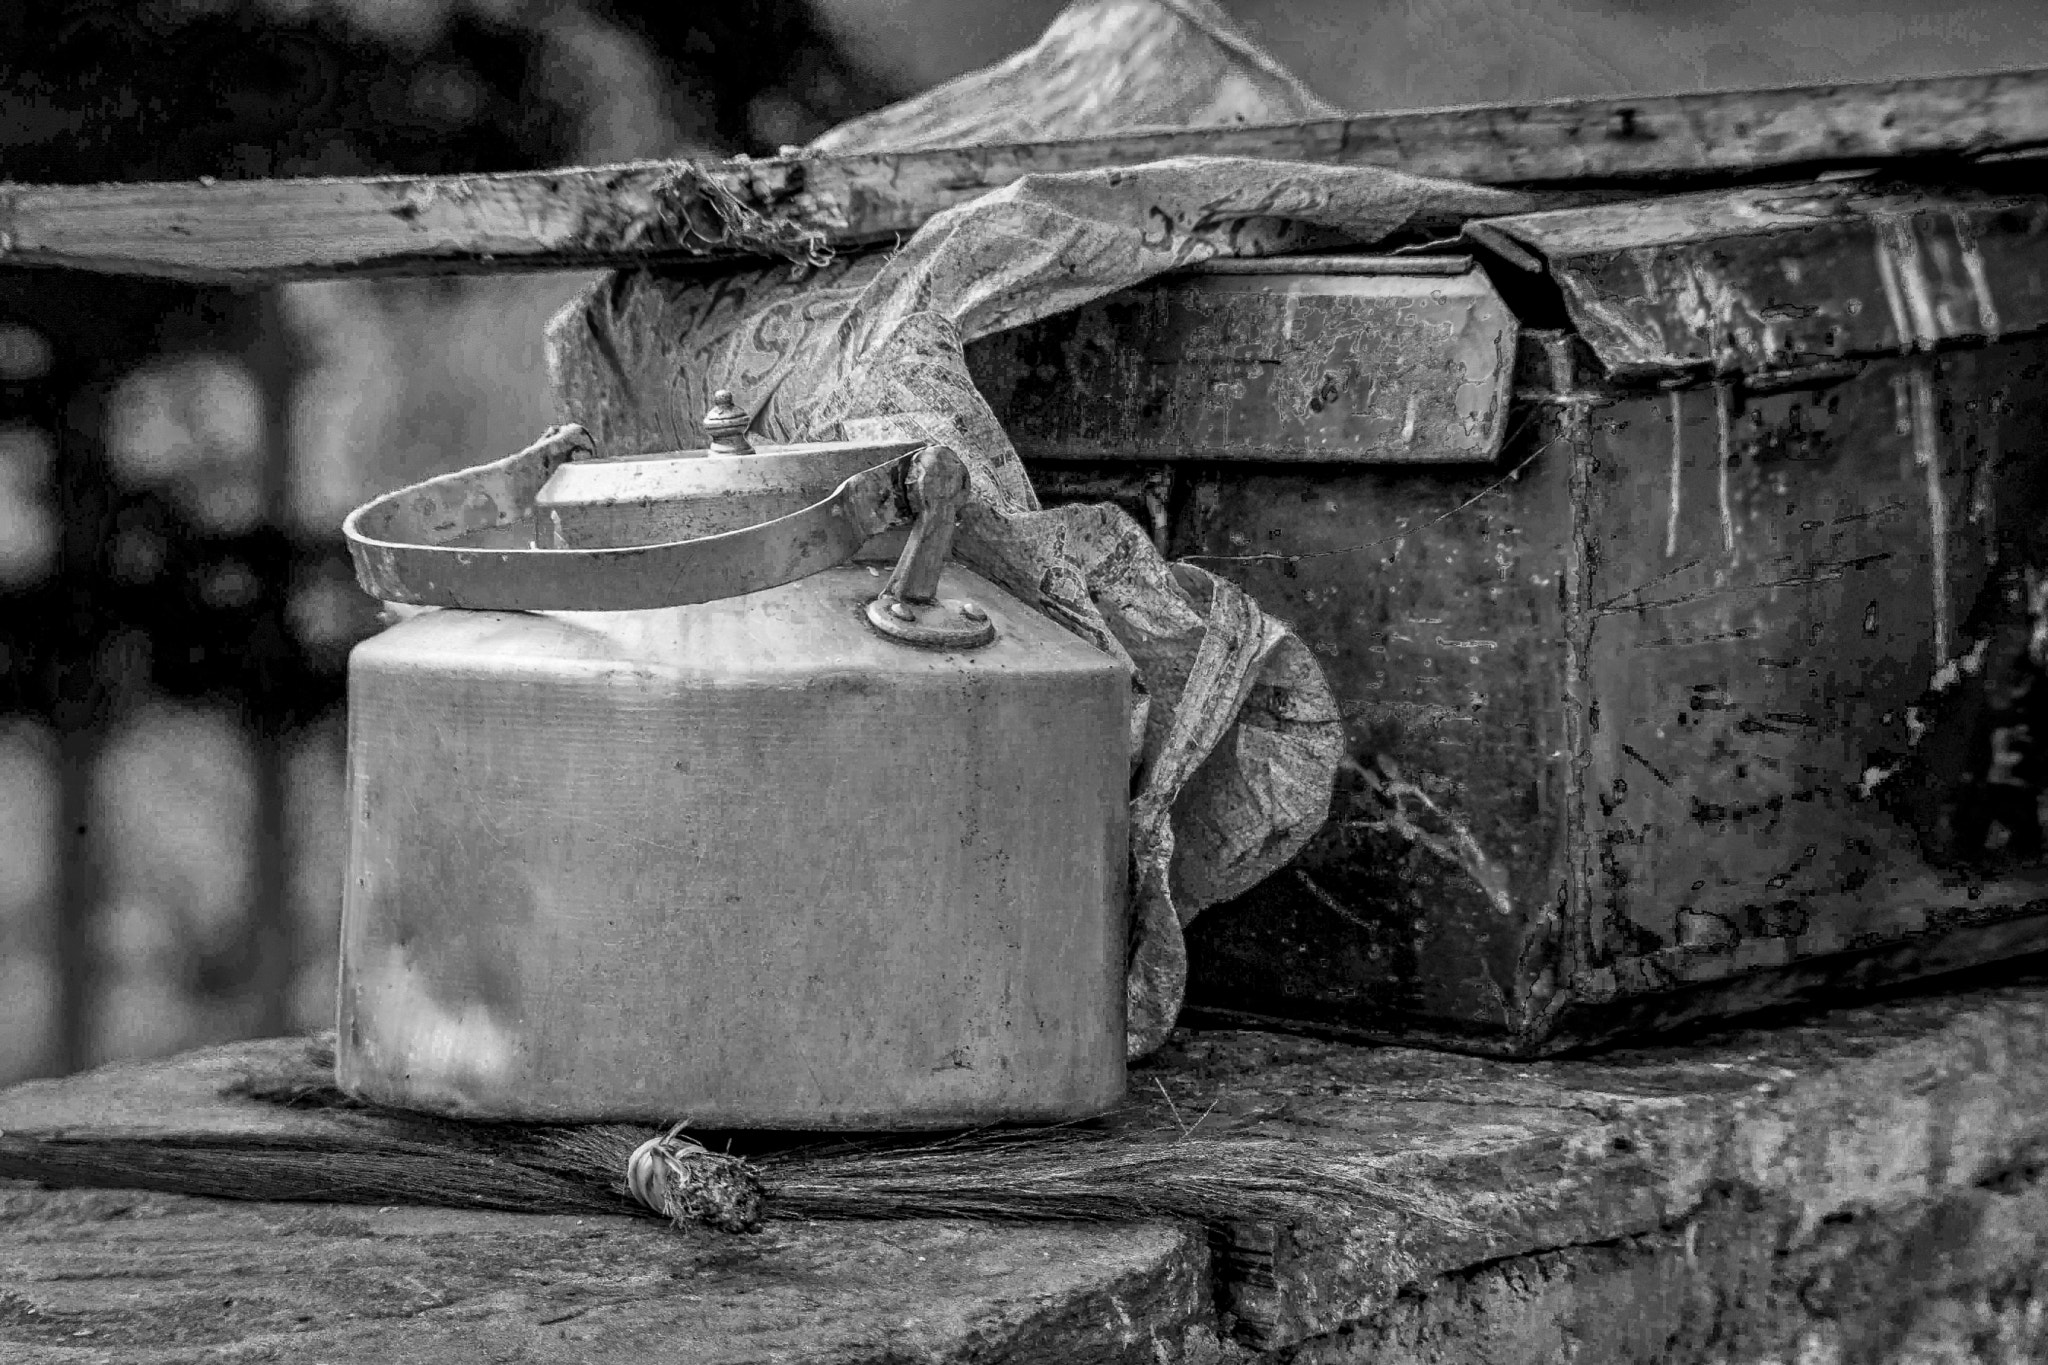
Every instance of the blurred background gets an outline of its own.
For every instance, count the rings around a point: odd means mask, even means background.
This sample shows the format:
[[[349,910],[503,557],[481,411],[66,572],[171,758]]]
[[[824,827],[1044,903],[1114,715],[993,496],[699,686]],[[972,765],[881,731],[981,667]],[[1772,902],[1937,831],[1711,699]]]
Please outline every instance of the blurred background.
[[[355,591],[337,530],[345,511],[375,491],[520,447],[552,421],[540,329],[590,275],[310,283],[239,292],[44,271],[0,271],[0,1082],[331,1022],[341,870],[344,665],[348,647],[375,627],[374,605]],[[1061,0],[213,0],[0,0],[0,181],[67,181],[506,170],[576,162],[766,153],[1006,54],[1036,37]],[[2048,2],[2020,0],[1223,0],[1234,19],[1327,100],[1353,110],[1910,75],[2048,63]]]

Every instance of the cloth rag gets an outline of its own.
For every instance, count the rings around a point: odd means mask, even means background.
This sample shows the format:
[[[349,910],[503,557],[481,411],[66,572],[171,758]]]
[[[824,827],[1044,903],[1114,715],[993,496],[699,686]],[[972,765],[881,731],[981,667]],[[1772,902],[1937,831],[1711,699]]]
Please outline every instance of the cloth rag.
[[[1040,506],[1016,452],[970,377],[965,346],[1214,256],[1271,254],[1336,239],[1363,246],[1385,241],[1418,216],[1511,214],[1526,206],[1518,194],[1381,170],[1223,157],[1185,157],[1130,167],[1028,176],[937,214],[897,250],[713,275],[633,271],[611,274],[561,311],[548,328],[558,407],[611,451],[701,446],[699,418],[720,388],[752,408],[754,433],[768,442],[922,440],[950,445],[970,466],[973,496],[954,543],[957,558],[1071,630],[1130,663],[1135,678],[1127,1054],[1135,1060],[1164,1043],[1182,1005],[1188,970],[1182,929],[1203,909],[1239,895],[1292,858],[1324,822],[1344,741],[1343,717],[1312,654],[1295,634],[1224,577],[1162,557],[1147,531],[1116,506]],[[1078,135],[1178,121],[1184,125],[1310,117],[1328,110],[1204,0],[1083,0],[1064,10],[1038,44],[1001,64],[830,132],[817,145],[834,153]]]

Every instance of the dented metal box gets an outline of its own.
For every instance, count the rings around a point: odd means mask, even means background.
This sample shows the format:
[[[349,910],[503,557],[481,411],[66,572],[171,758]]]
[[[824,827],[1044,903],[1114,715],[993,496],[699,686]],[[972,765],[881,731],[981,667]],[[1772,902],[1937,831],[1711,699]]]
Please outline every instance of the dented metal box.
[[[1323,661],[1351,736],[1328,826],[1287,869],[1190,926],[1192,1020],[1281,1022],[1526,1055],[2047,949],[2048,631],[2048,198],[1874,188],[1857,182],[1725,191],[1492,221],[1471,232],[1488,274],[1523,322],[1505,437],[1490,458],[1451,465],[1369,452],[1346,461],[1072,459],[1023,444],[1045,496],[1116,496],[1151,522],[1168,550],[1235,579],[1296,628]]]

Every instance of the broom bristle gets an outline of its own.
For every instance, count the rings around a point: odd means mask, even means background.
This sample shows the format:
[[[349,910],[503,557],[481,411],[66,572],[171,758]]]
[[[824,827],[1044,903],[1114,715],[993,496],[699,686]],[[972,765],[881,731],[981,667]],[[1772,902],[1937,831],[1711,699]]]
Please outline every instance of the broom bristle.
[[[933,1217],[1004,1221],[1121,1221],[1177,1217],[1207,1223],[1247,1220],[1286,1220],[1335,1205],[1381,1209],[1461,1227],[1463,1221],[1439,1202],[1396,1186],[1363,1161],[1336,1162],[1298,1143],[1269,1138],[1162,1135],[1155,1140],[1074,1127],[979,1131],[940,1139],[858,1138],[768,1154],[747,1162],[723,1156],[756,1172],[770,1217],[875,1220]],[[645,1129],[606,1126],[555,1131],[546,1141],[560,1156],[604,1179],[619,1193],[631,1193],[625,1173],[650,1136]],[[700,1157],[690,1163],[691,1180],[702,1180]],[[667,1213],[659,1195],[639,1202]]]
[[[1283,1219],[1335,1204],[1384,1208],[1440,1219],[1444,1214],[1365,1169],[1343,1169],[1295,1144],[1275,1139],[1178,1137],[1144,1142],[1063,1128],[1042,1132],[990,1133],[947,1144],[843,1151],[769,1161],[765,1174],[773,1207],[811,1218],[945,1217],[1109,1221],[1151,1218],[1184,1218],[1206,1222]]]
[[[1469,1226],[1447,1203],[1395,1182],[1385,1161],[1343,1154],[1313,1142],[1194,1130],[1166,1098],[1174,1128],[1136,1105],[1102,1124],[976,1130],[947,1137],[879,1135],[757,1149],[754,1156],[714,1153],[686,1136],[623,1125],[542,1128],[470,1123],[387,1110],[348,1099],[328,1086],[294,1083],[250,1085],[246,1097],[301,1108],[326,1108],[353,1136],[341,1147],[304,1139],[219,1146],[209,1142],[0,1137],[0,1174],[72,1184],[144,1187],[221,1197],[422,1204],[544,1212],[637,1211],[736,1231],[755,1227],[763,1217],[876,1220],[934,1217],[991,1220],[1109,1221],[1172,1218],[1215,1224],[1236,1221],[1291,1221],[1334,1205],[1417,1218],[1459,1230]]]

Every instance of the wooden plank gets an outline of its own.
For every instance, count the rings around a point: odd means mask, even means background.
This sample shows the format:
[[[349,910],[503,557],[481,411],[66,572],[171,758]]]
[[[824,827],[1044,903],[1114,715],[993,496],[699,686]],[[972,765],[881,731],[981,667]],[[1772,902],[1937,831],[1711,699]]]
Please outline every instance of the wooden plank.
[[[1110,1121],[1118,1141],[1155,1141],[1162,1125],[1184,1124],[1202,1139],[1282,1140],[1347,1184],[1362,1167],[1460,1219],[1322,1201],[1285,1220],[1221,1220],[1213,1229],[1222,1323],[1246,1345],[1274,1350],[1383,1314],[1413,1293],[1507,1258],[1645,1237],[1754,1198],[1773,1235],[1807,1236],[1850,1213],[1898,1212],[1971,1190],[2048,1141],[2048,1073],[2034,1064],[2048,1042],[2048,979],[2033,979],[1841,1013],[1767,1031],[1731,1033],[1697,1046],[1616,1053],[1602,1059],[1526,1064],[1247,1032],[1184,1034],[1133,1076],[1128,1106]],[[0,1093],[0,1176],[63,1176],[73,1184],[164,1183],[172,1159],[254,1177],[275,1166],[282,1147],[313,1145],[335,1182],[372,1181],[409,1121],[360,1111],[272,1103],[251,1098],[251,1081],[315,1085],[326,1075],[303,1039],[217,1050]],[[833,1296],[858,1282],[873,1299],[871,1324],[924,1315],[930,1280],[889,1278],[901,1270],[889,1248],[895,1235],[915,1240],[965,1234],[774,1221],[766,1238],[718,1241],[710,1233],[658,1233],[675,1239],[614,1243],[640,1264],[730,1265],[704,1300],[703,1329],[731,1334],[739,1320],[723,1295],[769,1285],[800,1263],[779,1258],[850,1255],[867,1238],[880,1266],[871,1280],[825,1276]],[[0,1344],[22,1339],[30,1309],[75,1311],[61,1257],[112,1254],[92,1249],[126,1229],[76,1226],[25,1249],[14,1234],[0,1248],[15,1266],[13,1306],[0,1312]],[[1160,1264],[1177,1253],[1157,1232],[1136,1243],[1094,1240],[1069,1226],[1032,1248],[1134,1258],[1127,1273],[1159,1288],[1161,1332],[1183,1338],[1201,1324],[1178,1306],[1181,1272],[1147,1282],[1141,1263]],[[414,1295],[459,1271],[457,1242],[447,1261],[411,1271]],[[358,1274],[376,1273],[378,1248],[353,1252]],[[1123,1330],[1115,1313],[1099,1321],[1107,1352]],[[520,1223],[474,1224],[512,1237]],[[543,1231],[574,1219],[527,1220]],[[1155,1324],[1136,1319],[1141,1345]]]
[[[433,1209],[221,1201],[132,1191],[42,1190],[0,1181],[0,1359],[132,1365],[234,1358],[306,1361],[531,1362],[874,1365],[878,1362],[1090,1361],[1149,1365],[1215,1358],[1207,1289],[1207,1246],[1177,1225],[993,1225],[927,1220],[884,1225],[787,1223],[741,1239],[613,1216],[531,1215]]]
[[[574,268],[866,247],[913,231],[936,212],[1026,175],[1136,164],[1182,155],[1238,156],[1391,169],[1492,185],[1572,185],[1754,175],[1767,170],[1868,164],[1917,157],[1994,155],[2048,145],[2048,69],[1966,76],[1766,90],[1580,100],[1357,115],[1276,125],[1139,133],[1034,144],[694,165],[666,162],[495,175],[78,186],[0,185],[0,263],[65,266],[211,282],[248,283],[360,273]]]
[[[1287,1365],[1551,1365],[1568,1360],[1611,1365],[1784,1365],[1788,1362],[2037,1362],[2048,1357],[2048,1184],[2037,1167],[2010,1172],[1986,1187],[1952,1189],[1933,1199],[1883,1211],[1851,1210],[1787,1246],[1788,1209],[1760,1206],[1737,1192],[1711,1199],[1683,1224],[1603,1245],[1571,1247],[1518,1256],[1445,1279],[1360,1322],[1290,1349]]]
[[[1220,1231],[1219,1302],[1247,1341],[1294,1344],[1377,1318],[1422,1288],[1451,1284],[1504,1259],[1606,1244],[1711,1219],[1724,1199],[1751,1207],[1755,1231],[1796,1244],[1846,1214],[1902,1213],[1954,1192],[1971,1190],[2020,1165],[2048,1132],[2048,1080],[2031,1058],[2048,1039],[2048,991],[2032,983],[1838,1012],[1799,1024],[1731,1033],[1691,1047],[1621,1051],[1593,1060],[1515,1065],[1399,1049],[1363,1049],[1262,1035],[1192,1034],[1174,1061],[1207,1084],[1170,1087],[1181,1107],[1216,1098],[1245,1118],[1333,1146],[1355,1144],[1399,1155],[1397,1167],[1412,1183],[1460,1201],[1476,1230],[1462,1235],[1344,1212],[1283,1227],[1228,1226]]]
[[[1468,224],[1465,233],[1523,268],[1545,269],[1560,287],[1574,324],[1611,375],[1640,378],[1692,371],[1753,374],[1803,369],[1856,357],[1929,350],[1964,340],[1995,340],[2048,327],[2048,195],[1902,189],[1852,182],[1754,187],[1530,214]]]

